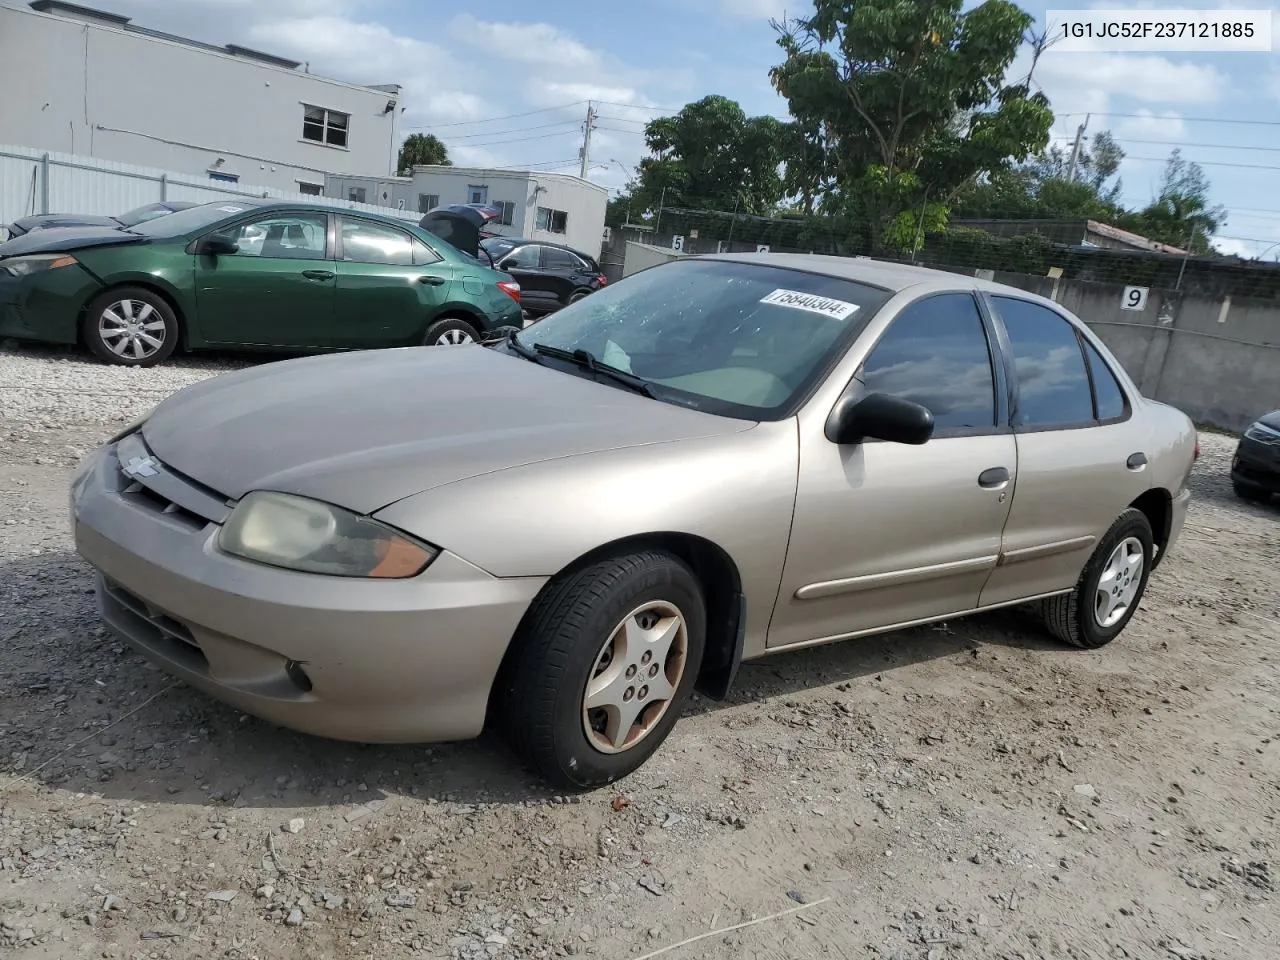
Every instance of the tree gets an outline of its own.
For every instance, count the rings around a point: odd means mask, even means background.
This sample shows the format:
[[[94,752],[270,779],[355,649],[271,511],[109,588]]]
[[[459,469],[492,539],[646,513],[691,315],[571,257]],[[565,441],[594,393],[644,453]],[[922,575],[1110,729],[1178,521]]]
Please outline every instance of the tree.
[[[1017,166],[985,177],[957,197],[951,211],[954,216],[978,218],[1051,219],[1096,219],[1111,222],[1125,214],[1119,202],[1122,184],[1119,180],[1107,184],[1118,170],[1125,154],[1108,130],[1094,136],[1091,144],[1083,145],[1077,161],[1074,179],[1068,179],[1070,153],[1056,146]]]
[[[1031,93],[1027,82],[1006,85],[1003,80],[1034,18],[1007,0],[990,0],[965,13],[962,0],[816,0],[814,15],[774,25],[786,60],[771,70],[771,80],[804,131],[819,131],[832,181],[818,204],[825,212],[841,214],[862,231],[861,243],[874,252],[895,252],[914,247],[923,231],[945,224],[948,204],[981,176],[998,172],[1046,148],[1053,116],[1045,96]]]
[[[1209,199],[1210,183],[1199,164],[1183,159],[1179,148],[1174,148],[1167,161],[1157,197],[1138,215],[1142,232],[1151,239],[1188,249],[1195,253],[1209,253],[1211,236],[1226,222],[1226,209],[1217,205],[1211,206]]]
[[[400,148],[397,163],[397,171],[402,175],[408,175],[415,165],[440,165],[449,166],[453,164],[448,155],[447,148],[441,140],[433,134],[414,133],[407,137]]]
[[[748,117],[737,102],[714,94],[686,106],[675,115],[656,118],[645,126],[645,142],[654,155],[639,162],[633,209],[641,211],[664,205],[729,210],[737,206],[745,213],[767,214],[784,194],[780,168],[783,157],[784,124],[771,116]]]

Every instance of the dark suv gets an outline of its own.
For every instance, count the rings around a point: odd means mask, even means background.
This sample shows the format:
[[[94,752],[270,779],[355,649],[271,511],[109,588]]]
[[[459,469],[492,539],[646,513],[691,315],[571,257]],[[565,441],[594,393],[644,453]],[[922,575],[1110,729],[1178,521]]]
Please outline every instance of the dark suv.
[[[530,314],[539,315],[555,311],[588,295],[606,284],[607,279],[594,259],[569,247],[529,239],[494,236],[482,240],[480,245],[491,257],[497,269],[507,272],[521,285],[521,307]]]
[[[1231,478],[1236,494],[1244,499],[1259,502],[1267,500],[1271,494],[1280,493],[1280,409],[1257,418],[1245,431],[1238,444],[1231,466]]]

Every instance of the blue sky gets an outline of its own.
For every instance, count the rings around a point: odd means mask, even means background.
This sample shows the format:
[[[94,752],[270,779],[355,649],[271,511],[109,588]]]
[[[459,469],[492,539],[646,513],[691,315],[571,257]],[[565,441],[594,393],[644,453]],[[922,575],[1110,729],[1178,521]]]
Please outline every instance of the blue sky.
[[[405,86],[403,126],[435,133],[447,142],[456,163],[575,170],[587,99],[597,101],[601,118],[593,139],[591,178],[612,188],[621,187],[643,152],[642,122],[712,92],[736,99],[750,112],[785,116],[786,106],[769,87],[768,70],[780,57],[768,18],[803,12],[810,0],[643,0],[605,5],[596,0],[490,0],[482,4],[452,0],[82,0],[135,18],[136,22],[215,42],[239,42],[309,62],[311,71],[361,83],[399,82]],[[1247,0],[1173,4],[1055,2],[1054,9],[1268,9],[1272,14],[1275,49],[1270,53],[1080,53],[1049,49],[1034,75],[1058,114],[1055,142],[1066,145],[1089,112],[1089,134],[1109,128],[1129,155],[1121,171],[1124,200],[1136,206],[1150,201],[1169,151],[1179,145],[1185,157],[1201,163],[1229,217],[1218,244],[1225,251],[1280,258],[1280,4],[1280,0]],[[1023,3],[1043,24],[1046,4]]]

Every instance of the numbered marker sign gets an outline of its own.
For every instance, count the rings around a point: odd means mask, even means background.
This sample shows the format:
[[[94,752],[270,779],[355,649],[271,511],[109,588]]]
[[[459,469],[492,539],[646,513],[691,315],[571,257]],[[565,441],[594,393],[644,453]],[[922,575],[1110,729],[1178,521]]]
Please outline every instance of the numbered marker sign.
[[[1149,288],[1137,286],[1127,286],[1123,289],[1121,308],[1125,310],[1138,311],[1144,310],[1148,300]]]
[[[757,245],[756,250],[757,253],[770,253],[770,245]]]
[[[682,235],[673,236],[672,243],[672,249],[679,252],[683,252],[684,248],[685,237]]]

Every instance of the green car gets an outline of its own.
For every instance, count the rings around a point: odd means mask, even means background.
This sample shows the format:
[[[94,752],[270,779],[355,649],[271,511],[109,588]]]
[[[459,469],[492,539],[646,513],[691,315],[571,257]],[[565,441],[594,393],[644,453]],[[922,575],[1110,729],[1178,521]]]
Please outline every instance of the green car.
[[[306,351],[471,343],[501,327],[521,327],[520,288],[516,282],[410,222],[347,209],[291,202],[236,199],[200,205],[122,230],[93,227],[42,230],[0,244],[0,337],[84,345],[104,362],[145,367],[164,361],[174,350],[235,349]]]

